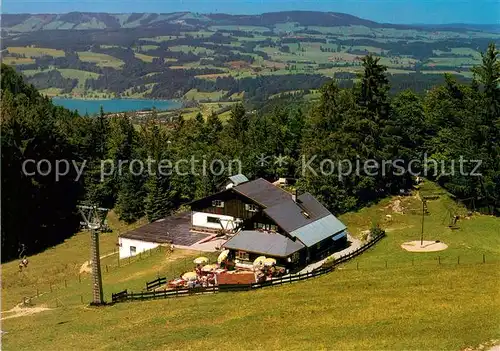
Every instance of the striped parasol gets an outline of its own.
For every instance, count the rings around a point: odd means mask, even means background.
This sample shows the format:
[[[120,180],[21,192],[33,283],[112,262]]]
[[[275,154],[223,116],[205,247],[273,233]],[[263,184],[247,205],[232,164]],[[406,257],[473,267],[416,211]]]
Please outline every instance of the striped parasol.
[[[254,266],[263,265],[266,259],[266,257],[264,256],[260,256],[256,258],[253,263]]]
[[[188,281],[193,281],[198,279],[198,277],[196,273],[194,272],[187,272],[182,275],[182,279]]]
[[[193,262],[196,264],[207,264],[209,261],[210,260],[206,257],[200,257],[196,258]]]

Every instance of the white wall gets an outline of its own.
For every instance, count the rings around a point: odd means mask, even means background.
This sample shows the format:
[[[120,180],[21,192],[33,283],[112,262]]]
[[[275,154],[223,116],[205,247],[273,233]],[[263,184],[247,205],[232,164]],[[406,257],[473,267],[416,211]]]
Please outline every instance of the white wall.
[[[196,227],[201,227],[215,229],[221,229],[221,225],[219,223],[215,223],[207,222],[207,217],[214,217],[219,218],[222,224],[225,229],[234,229],[235,225],[234,220],[235,218],[231,216],[200,212],[192,211],[192,225]],[[234,222],[228,222],[232,220]]]
[[[137,255],[142,252],[158,247],[160,245],[157,243],[149,242],[137,240],[119,237],[119,242],[120,245],[119,250],[119,258],[122,259],[131,256]],[[130,246],[135,246],[136,250],[135,254],[130,254]]]

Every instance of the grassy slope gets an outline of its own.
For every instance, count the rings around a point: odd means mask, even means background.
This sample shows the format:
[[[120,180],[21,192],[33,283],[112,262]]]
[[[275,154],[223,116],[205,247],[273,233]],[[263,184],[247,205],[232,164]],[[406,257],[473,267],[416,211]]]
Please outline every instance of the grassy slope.
[[[479,344],[500,337],[500,298],[498,287],[500,280],[500,219],[476,214],[472,219],[459,221],[460,230],[452,231],[447,227],[447,209],[454,206],[442,191],[429,183],[423,186],[422,192],[426,194],[441,193],[441,199],[429,202],[430,215],[425,218],[425,239],[441,239],[449,245],[449,250],[437,253],[407,253],[398,247],[403,241],[419,239],[420,231],[419,199],[413,197],[403,198],[402,204],[407,214],[399,215],[391,212],[389,198],[372,207],[342,216],[352,234],[357,235],[377,221],[389,229],[388,236],[372,249],[329,275],[291,285],[248,292],[120,304],[108,308],[92,309],[81,304],[79,294],[89,295],[90,286],[87,279],[79,285],[75,283],[40,298],[38,303],[56,307],[55,295],[59,296],[64,306],[32,316],[4,320],[2,330],[8,331],[3,340],[6,349],[149,349],[154,350],[177,349],[227,349],[228,345],[233,349],[457,349]],[[174,258],[158,252],[103,274],[106,293],[124,288],[138,290],[158,273],[173,276],[190,266],[190,260],[197,253],[175,251]],[[76,244],[56,247],[52,261],[62,264],[78,255],[84,260],[88,252],[76,249]],[[12,285],[3,289],[3,293],[19,294]],[[108,257],[102,263],[112,265],[117,257]],[[385,222],[386,214],[394,216],[391,222]],[[49,253],[37,255],[45,262]],[[16,269],[7,263],[3,271]],[[460,213],[464,210],[456,207],[451,212]],[[486,264],[481,263],[484,252],[487,259]],[[457,255],[462,259],[457,266]],[[82,241],[79,248],[88,243]]]
[[[65,52],[62,50],[48,48],[26,47],[8,47],[7,49],[10,53],[19,54],[23,54],[27,57],[33,57],[31,58],[47,55],[55,57],[61,57],[65,56]]]
[[[120,67],[124,65],[123,61],[115,57],[106,54],[90,52],[78,52],[78,56],[81,61],[95,63],[101,67],[110,67],[119,69]]]

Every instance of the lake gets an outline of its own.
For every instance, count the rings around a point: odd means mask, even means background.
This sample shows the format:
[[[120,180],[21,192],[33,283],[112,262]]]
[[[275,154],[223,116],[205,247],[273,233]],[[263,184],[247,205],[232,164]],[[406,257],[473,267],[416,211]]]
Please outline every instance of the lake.
[[[85,115],[87,113],[90,115],[99,113],[101,105],[103,108],[105,113],[112,113],[130,111],[135,111],[152,109],[154,107],[158,110],[170,110],[182,107],[182,103],[177,101],[165,100],[137,99],[117,99],[99,100],[71,99],[54,97],[52,100],[55,105],[62,106],[72,111],[77,110],[81,115]]]

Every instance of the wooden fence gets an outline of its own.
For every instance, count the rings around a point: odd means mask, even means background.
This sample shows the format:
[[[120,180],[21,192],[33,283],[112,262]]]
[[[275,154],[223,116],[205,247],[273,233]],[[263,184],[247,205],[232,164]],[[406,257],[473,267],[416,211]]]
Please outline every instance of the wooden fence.
[[[150,282],[146,282],[146,290],[149,291],[153,290],[167,283],[167,278],[165,277],[158,277],[157,279]]]
[[[160,277],[150,282],[146,282],[146,291],[137,293],[129,292],[126,290],[112,294],[112,303],[118,302],[140,300],[175,297],[195,295],[220,292],[245,291],[272,286],[276,286],[312,278],[328,273],[334,270],[336,266],[349,260],[357,256],[371,247],[383,238],[386,235],[382,233],[357,249],[333,261],[330,266],[318,268],[306,273],[298,273],[292,274],[279,278],[259,283],[245,284],[223,285],[208,287],[186,288],[182,288],[166,290],[149,291],[167,283],[166,277]]]
[[[219,290],[217,285],[210,287],[184,288],[173,289],[169,290],[149,291],[135,293],[133,292],[129,292],[126,290],[112,295],[112,303],[118,302],[140,300],[145,300],[163,298],[196,295],[202,294],[215,293]]]

